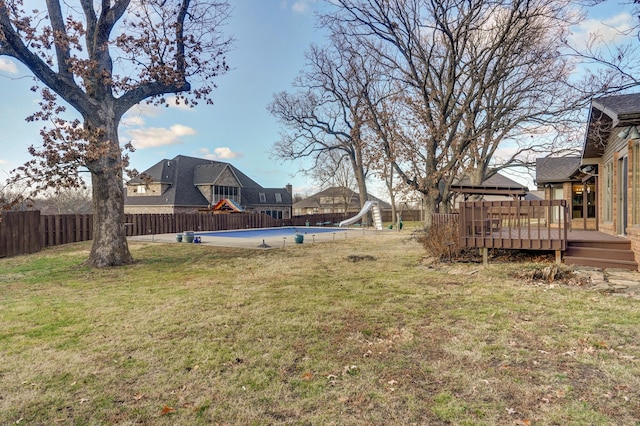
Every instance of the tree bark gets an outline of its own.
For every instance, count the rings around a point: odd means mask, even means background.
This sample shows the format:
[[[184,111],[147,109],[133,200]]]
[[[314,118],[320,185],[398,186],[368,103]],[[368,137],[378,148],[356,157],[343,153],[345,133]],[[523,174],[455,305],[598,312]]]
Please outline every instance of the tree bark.
[[[122,158],[117,129],[119,118],[113,112],[114,108],[107,107],[103,110],[97,109],[85,118],[85,128],[92,129],[100,129],[101,134],[97,140],[92,142],[89,150],[95,150],[98,154],[95,160],[87,162],[87,166],[91,173],[93,197],[93,242],[89,257],[85,264],[97,268],[130,264],[134,261],[129,251],[126,236],[124,206],[124,187],[122,177]]]
[[[124,199],[124,190],[121,177],[115,170],[107,170],[103,172],[92,173],[93,203],[93,242],[89,257],[85,263],[86,265],[98,268],[131,264],[133,259],[129,251],[125,230]]]

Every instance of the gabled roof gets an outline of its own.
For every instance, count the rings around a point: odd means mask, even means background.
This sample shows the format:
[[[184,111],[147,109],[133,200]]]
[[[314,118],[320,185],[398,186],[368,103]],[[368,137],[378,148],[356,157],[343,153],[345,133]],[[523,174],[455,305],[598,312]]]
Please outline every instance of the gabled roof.
[[[327,197],[344,199],[345,198],[350,201],[349,206],[353,208],[360,209],[360,204],[359,193],[344,187],[330,187],[293,204],[293,208],[298,209],[322,207],[328,205],[320,205],[321,198]],[[369,199],[378,202],[381,209],[391,209],[391,205],[388,203],[370,194],[369,195]]]
[[[194,185],[214,185],[219,177],[227,170],[233,175],[234,175],[242,188],[249,187],[262,188],[261,186],[232,165],[227,163],[211,161],[212,160],[206,160],[210,163],[200,164],[195,167],[194,174]]]
[[[536,182],[538,185],[546,183],[555,183],[564,182],[572,180],[575,175],[578,171],[581,164],[581,157],[547,157],[536,159]]]
[[[593,99],[591,103],[592,108],[596,108],[609,116],[613,121],[614,127],[627,124],[635,124],[640,122],[640,93],[636,94],[632,94],[608,96]]]
[[[633,125],[640,124],[640,93],[632,94],[608,96],[592,99],[589,113],[588,126],[585,137],[582,158],[598,158],[603,154],[613,129]]]
[[[461,179],[457,182],[451,185],[451,191],[459,193],[468,194],[497,195],[503,195],[507,196],[512,195],[525,195],[528,191],[528,187],[521,184],[499,173],[497,173],[489,178],[484,180],[481,185],[472,185],[470,179],[466,176]]]

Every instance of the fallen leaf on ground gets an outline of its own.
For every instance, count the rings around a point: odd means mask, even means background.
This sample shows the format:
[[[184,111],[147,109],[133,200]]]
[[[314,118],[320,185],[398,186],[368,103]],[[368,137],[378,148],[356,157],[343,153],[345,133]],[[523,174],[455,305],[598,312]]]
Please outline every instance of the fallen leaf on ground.
[[[175,409],[166,405],[165,404],[161,412],[162,415],[166,415],[175,412]]]

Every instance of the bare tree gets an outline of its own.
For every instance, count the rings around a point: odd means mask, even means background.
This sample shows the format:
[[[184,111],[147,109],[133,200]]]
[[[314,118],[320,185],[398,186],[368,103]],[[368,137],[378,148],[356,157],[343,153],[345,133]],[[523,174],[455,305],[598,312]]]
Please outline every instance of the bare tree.
[[[567,3],[549,0],[486,1],[437,0],[335,0],[336,10],[323,16],[322,23],[341,33],[370,54],[374,54],[388,79],[401,85],[398,95],[387,97],[369,96],[370,126],[376,133],[384,151],[398,174],[407,184],[424,195],[427,223],[439,203],[448,197],[447,187],[468,157],[472,146],[477,148],[483,140],[489,143],[489,152],[505,136],[532,117],[530,109],[539,102],[535,110],[553,112],[549,99],[540,99],[532,75],[527,85],[520,84],[520,77],[528,67],[534,69],[534,60],[544,60],[552,64],[553,49],[542,57],[542,49],[530,50],[537,37],[565,26],[572,16]],[[563,66],[552,78],[560,78],[566,74],[567,68]],[[512,97],[503,104],[502,99],[507,93]],[[489,164],[490,156],[485,155],[481,160]]]
[[[335,151],[327,151],[319,156],[318,166],[313,169],[310,173],[316,183],[321,187],[344,187],[354,191],[358,191],[358,185],[355,179],[351,164],[348,159],[346,153]]]
[[[353,175],[357,183],[361,207],[368,200],[366,181],[368,170],[368,161],[364,152],[367,137],[364,119],[367,110],[362,87],[368,85],[371,64],[370,59],[355,50],[339,37],[332,37],[330,46],[322,48],[313,45],[307,55],[307,65],[298,78],[294,81],[295,93],[279,92],[267,108],[282,124],[284,129],[280,141],[274,144],[272,151],[275,157],[288,160],[311,159],[312,163],[309,172],[322,167],[322,162],[329,159],[329,166],[337,164],[336,159],[347,159],[350,163]]]
[[[86,188],[63,188],[45,196],[35,200],[35,206],[44,214],[87,214],[92,212],[92,195],[90,189]]]
[[[472,184],[478,185],[501,169],[528,166],[534,161],[530,156],[552,153],[567,147],[566,142],[555,135],[563,135],[572,118],[571,113],[577,111],[576,96],[569,83],[574,68],[572,62],[563,52],[568,31],[569,17],[561,11],[541,8],[542,4],[528,11],[526,20],[521,18],[521,8],[503,8],[493,15],[493,21],[485,23],[485,32],[472,32],[469,36],[473,41],[470,56],[477,69],[487,69],[486,73],[479,73],[471,78],[480,80],[477,86],[482,88],[476,109],[468,111],[465,117],[465,127],[471,128],[476,138],[469,146],[467,172]],[[499,147],[504,154],[496,158]],[[558,141],[564,142],[559,146],[555,146]],[[497,37],[500,43],[493,41]]]
[[[629,0],[617,4],[618,13],[628,12],[629,18],[628,22],[618,22],[616,26],[603,22],[600,28],[586,35],[586,40],[567,40],[567,46],[571,51],[573,59],[580,68],[584,76],[575,85],[576,90],[582,93],[582,98],[588,101],[595,95],[602,95],[626,91],[640,86],[640,2],[636,0]],[[604,0],[589,0],[584,2],[587,7],[596,6],[606,2]]]
[[[41,110],[29,117],[28,121],[42,121],[53,126],[42,130],[43,146],[29,148],[34,159],[16,171],[15,181],[24,180],[37,190],[52,187],[79,187],[78,168],[86,168],[90,172],[93,191],[94,240],[87,264],[96,267],[123,265],[132,262],[124,231],[124,199],[122,171],[128,163],[128,156],[122,153],[118,135],[118,126],[124,113],[140,102],[164,104],[166,94],[176,94],[176,101],[194,105],[201,99],[210,103],[215,78],[228,70],[224,56],[230,45],[231,40],[222,37],[218,27],[228,17],[229,7],[225,1],[173,0],[79,0],[76,4],[66,1],[46,0],[46,9],[25,11],[20,0],[0,0],[0,55],[10,56],[24,64],[43,86]],[[82,117],[68,121],[61,117],[68,104]]]

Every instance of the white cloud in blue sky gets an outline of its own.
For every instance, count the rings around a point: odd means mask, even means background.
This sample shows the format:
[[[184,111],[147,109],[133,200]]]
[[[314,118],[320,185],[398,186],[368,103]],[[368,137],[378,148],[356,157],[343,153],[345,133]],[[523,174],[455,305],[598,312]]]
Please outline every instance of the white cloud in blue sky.
[[[134,129],[130,129],[126,132],[131,138],[131,142],[136,149],[140,149],[151,148],[185,143],[182,137],[194,135],[197,133],[195,129],[179,124],[174,124],[168,128],[160,127],[155,127]]]
[[[207,148],[200,148],[198,152],[200,157],[212,160],[219,161],[225,161],[241,157],[243,156],[243,153],[234,151],[228,147],[216,147],[212,152]]]
[[[635,36],[633,32],[633,27],[637,18],[626,12],[622,12],[615,15],[604,18],[594,18],[586,19],[573,29],[573,33],[569,39],[570,43],[579,48],[584,48],[589,40],[594,40],[596,46],[615,42],[618,43]]]
[[[16,65],[13,61],[9,59],[4,57],[0,57],[0,72],[6,72],[12,74],[17,74],[18,70]]]
[[[289,9],[294,12],[299,14],[303,14],[310,13],[313,9],[313,4],[316,3],[316,0],[295,0],[297,1],[282,0],[280,4],[281,8],[285,9]]]

